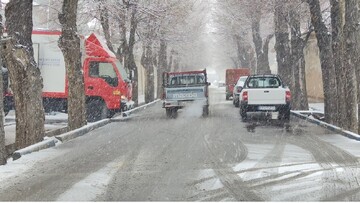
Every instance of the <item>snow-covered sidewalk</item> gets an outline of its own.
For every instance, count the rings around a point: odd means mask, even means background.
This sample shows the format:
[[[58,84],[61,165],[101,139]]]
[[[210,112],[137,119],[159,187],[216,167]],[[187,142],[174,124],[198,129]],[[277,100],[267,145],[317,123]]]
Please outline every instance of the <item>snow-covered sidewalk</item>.
[[[309,110],[322,112],[323,114],[324,110],[324,103],[309,103]]]
[[[67,126],[67,114],[63,113],[55,112],[53,112],[49,114],[46,114],[45,119],[45,132],[49,132],[58,129],[63,128]],[[16,130],[15,119],[15,111],[10,111],[8,115],[5,118],[5,124],[4,122],[5,128],[4,126],[5,132],[5,145],[7,146],[15,143]]]
[[[360,135],[343,129],[337,126],[329,124],[323,121],[324,111],[324,103],[309,103],[309,110],[307,111],[293,111],[293,114],[304,119],[333,131],[349,138],[357,140],[360,140]]]

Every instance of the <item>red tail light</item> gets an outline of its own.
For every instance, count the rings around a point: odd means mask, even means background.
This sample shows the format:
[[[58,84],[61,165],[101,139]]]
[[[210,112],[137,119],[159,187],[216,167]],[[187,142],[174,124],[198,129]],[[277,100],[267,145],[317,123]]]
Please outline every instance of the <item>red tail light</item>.
[[[246,91],[244,91],[242,95],[243,102],[244,101],[248,101],[248,92]]]
[[[166,92],[163,92],[161,100],[162,98],[164,100],[166,97]]]
[[[290,91],[286,91],[286,102],[290,102],[291,100],[291,92]]]

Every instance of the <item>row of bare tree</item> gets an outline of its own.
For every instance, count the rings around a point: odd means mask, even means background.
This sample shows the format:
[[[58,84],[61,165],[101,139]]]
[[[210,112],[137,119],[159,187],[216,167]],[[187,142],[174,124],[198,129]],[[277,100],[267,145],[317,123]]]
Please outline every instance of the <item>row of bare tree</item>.
[[[189,13],[194,6],[195,1],[181,2],[174,0],[165,1],[157,0],[128,0],[116,1],[94,0],[62,0],[62,11],[58,11],[57,19],[49,19],[57,23],[62,32],[59,41],[59,46],[64,56],[69,85],[68,108],[68,129],[72,130],[86,125],[86,111],[84,87],[84,82],[81,69],[80,40],[78,33],[78,21],[84,19],[79,17],[80,12],[82,17],[86,16],[90,19],[95,19],[99,21],[109,49],[114,52],[119,60],[129,72],[133,83],[133,101],[138,104],[138,69],[136,56],[141,55],[140,63],[145,69],[146,80],[145,103],[154,100],[155,95],[160,96],[161,72],[180,68],[180,54],[183,50],[179,45],[184,43],[189,36],[193,38],[194,32],[188,33],[192,24],[187,22]],[[10,0],[5,9],[6,25],[8,37],[2,40],[1,55],[8,70],[15,102],[16,124],[16,149],[23,148],[42,140],[44,136],[44,122],[45,118],[41,94],[43,85],[40,71],[34,59],[31,36],[33,28],[33,0]],[[6,157],[4,127],[2,114],[0,124],[0,165],[6,163]],[[52,3],[58,6],[59,0]],[[156,70],[158,78],[153,77]],[[154,86],[156,79],[158,89]],[[0,112],[2,109],[2,102],[0,102]]]
[[[270,39],[275,35],[275,46],[278,68],[278,72],[291,89],[293,94],[293,109],[307,110],[308,106],[305,73],[305,66],[304,49],[311,34],[314,32],[318,43],[321,66],[325,108],[325,119],[328,123],[335,124],[345,129],[358,132],[360,124],[358,117],[360,112],[357,107],[360,102],[360,70],[359,51],[360,35],[359,22],[360,18],[359,11],[360,2],[355,0],[248,0],[241,1],[231,0],[218,2],[222,11],[218,21],[236,43],[237,58],[234,60],[236,65],[253,68],[253,72],[260,73],[270,73],[268,57]],[[263,28],[263,33],[259,29]]]

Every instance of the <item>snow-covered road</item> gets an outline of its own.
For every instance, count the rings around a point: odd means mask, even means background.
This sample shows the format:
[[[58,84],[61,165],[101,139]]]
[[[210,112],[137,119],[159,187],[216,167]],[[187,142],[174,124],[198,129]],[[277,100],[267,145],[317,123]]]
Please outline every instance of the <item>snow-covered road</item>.
[[[177,201],[249,201],[254,200],[263,201],[309,201],[332,200],[348,201],[360,199],[360,190],[359,181],[360,165],[359,161],[360,151],[359,142],[352,140],[296,118],[292,118],[289,129],[281,123],[274,121],[267,122],[261,115],[256,115],[246,124],[240,120],[239,109],[234,107],[231,101],[225,101],[224,88],[212,88],[210,93],[211,101],[211,115],[205,119],[196,113],[180,112],[176,119],[167,119],[160,103],[133,115],[133,119],[125,122],[112,123],[73,140],[43,151],[31,154],[0,168],[0,200],[16,201],[72,201],[129,201],[133,200],[148,201],[152,200]]]

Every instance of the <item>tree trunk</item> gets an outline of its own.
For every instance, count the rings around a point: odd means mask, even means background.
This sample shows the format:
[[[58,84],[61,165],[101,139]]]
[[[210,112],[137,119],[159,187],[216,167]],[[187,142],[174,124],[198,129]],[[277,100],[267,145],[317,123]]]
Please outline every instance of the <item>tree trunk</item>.
[[[173,66],[174,60],[173,62],[174,58],[173,56],[174,54],[174,50],[171,50],[170,54],[168,67],[167,67],[166,71],[169,72],[173,71]]]
[[[275,7],[274,24],[275,22],[275,35],[276,41],[275,45],[276,55],[278,66],[278,73],[282,78],[285,84],[290,87],[291,91],[294,92],[293,84],[292,82],[293,78],[292,71],[290,63],[290,49],[289,44],[290,46],[289,37],[289,29],[287,19],[288,19],[286,6],[285,6],[283,1],[277,1],[278,3]]]
[[[251,66],[251,59],[250,52],[251,46],[243,39],[244,38],[238,35],[235,35],[234,39],[235,37],[237,47],[237,51],[238,61],[240,61],[240,66],[243,68],[250,68]],[[236,65],[235,67],[237,67]]]
[[[3,80],[3,72],[1,69],[0,80],[0,165],[2,165],[6,164],[7,160],[7,155],[5,143],[5,139],[4,122],[4,116],[3,111],[4,113],[4,108],[3,104],[4,96],[3,91],[4,93]],[[3,29],[2,20],[2,16],[0,13],[0,68],[2,69],[3,65],[2,67],[2,44]]]
[[[255,51],[257,60],[257,64],[256,68],[255,73],[259,73],[263,72],[262,64],[259,64],[260,58],[261,58],[262,50],[262,39],[260,33],[260,17],[258,18],[254,17],[253,19],[252,17],[252,23],[251,28],[252,26],[252,32],[253,42],[255,47]]]
[[[341,127],[344,127],[345,129],[349,129],[347,118],[348,115],[347,110],[347,103],[348,99],[346,98],[347,94],[341,96],[340,93],[345,92],[347,86],[354,88],[352,82],[346,78],[346,73],[344,65],[344,32],[343,27],[345,22],[344,15],[344,4],[343,0],[331,0],[331,13],[332,35],[332,44],[334,63],[335,70],[337,74],[336,75],[337,92],[339,93],[337,101],[337,112],[336,124]],[[356,101],[353,95],[351,95],[349,99],[352,101]],[[351,84],[346,84],[348,80]]]
[[[151,45],[150,40],[147,40],[146,44],[147,45],[143,46],[143,53],[141,58],[141,62],[145,70],[145,103],[148,103],[154,100],[154,69],[152,57],[152,49]]]
[[[359,58],[360,52],[360,31],[359,22],[360,18],[359,7],[359,2],[356,0],[346,0],[345,7],[346,7],[345,18],[345,25],[344,27],[346,51],[345,57],[346,57],[345,63],[346,73],[346,77],[348,80],[348,86],[345,92],[349,93],[348,94],[347,101],[348,107],[347,105],[348,116],[347,121],[349,124],[349,130],[356,132],[360,129],[357,122],[356,117],[356,113],[357,105],[360,100],[360,88],[356,88],[355,84],[360,85],[360,69],[359,71],[360,62]],[[358,115],[360,115],[360,110],[358,110]],[[357,80],[355,80],[355,71]]]
[[[261,37],[260,30],[260,22],[261,16],[256,16],[251,19],[252,21],[252,30],[253,42],[255,46],[255,50],[257,59],[256,73],[259,74],[269,74],[271,73],[269,65],[268,55],[268,51],[269,43],[271,39],[273,36],[272,34],[270,35],[266,38],[264,44]]]
[[[104,0],[100,0],[99,8],[100,12],[100,21],[103,31],[105,37],[106,43],[110,51],[117,55],[118,59],[121,60],[120,56],[118,56],[118,54],[115,50],[112,44],[111,39],[110,29],[109,22],[109,15],[108,10],[105,5],[105,1]]]
[[[261,74],[271,74],[271,70],[270,69],[268,53],[269,51],[269,44],[274,35],[275,34],[269,34],[265,39],[265,40],[263,44],[262,53],[259,58],[258,64],[260,64],[262,68],[262,70]]]
[[[320,52],[321,70],[322,70],[323,82],[325,113],[325,121],[329,123],[333,124],[336,118],[336,112],[337,112],[336,108],[337,92],[334,88],[336,86],[334,62],[333,58],[332,45],[331,35],[329,35],[329,31],[324,23],[320,6],[319,0],[308,0],[310,11],[311,17],[311,21],[315,31],[318,42]]]
[[[180,61],[178,57],[175,57],[174,62],[174,72],[177,72],[181,71],[180,66]]]
[[[39,69],[34,59],[34,54],[31,37],[33,25],[32,20],[32,0],[11,0],[6,6],[5,10],[7,31],[11,39],[7,41],[5,46],[6,58],[6,62],[9,73],[12,88],[14,95],[16,114],[16,148],[19,149],[41,141],[44,135],[44,122],[45,118],[42,100],[42,80]]]
[[[132,98],[136,107],[138,104],[138,70],[136,65],[133,51],[134,51],[135,40],[135,36],[138,23],[136,17],[137,12],[137,8],[136,5],[133,5],[132,8],[130,23],[130,30],[129,41],[128,50],[126,51],[125,62],[125,66],[128,70],[133,72],[133,75],[131,75],[131,80],[133,81],[132,94]]]
[[[68,83],[68,97],[67,101],[68,107],[68,124],[70,130],[76,129],[86,125],[86,114],[85,95],[84,80],[82,72],[81,62],[80,43],[80,39],[77,33],[77,27],[76,23],[78,0],[64,0],[63,2],[62,13],[58,15],[59,21],[62,26],[62,33],[59,39],[59,46],[62,52],[63,52],[66,68]]]
[[[162,95],[163,92],[162,87],[162,76],[163,72],[167,71],[167,44],[165,40],[164,39],[160,39],[160,43],[159,56],[157,70],[157,97],[160,99]]]
[[[296,8],[292,7],[291,11],[289,12],[291,33],[291,62],[293,74],[293,91],[292,108],[299,110],[309,110],[308,105],[306,89],[305,65],[305,61],[304,52],[305,42],[302,38],[301,34],[300,19],[300,11]]]

